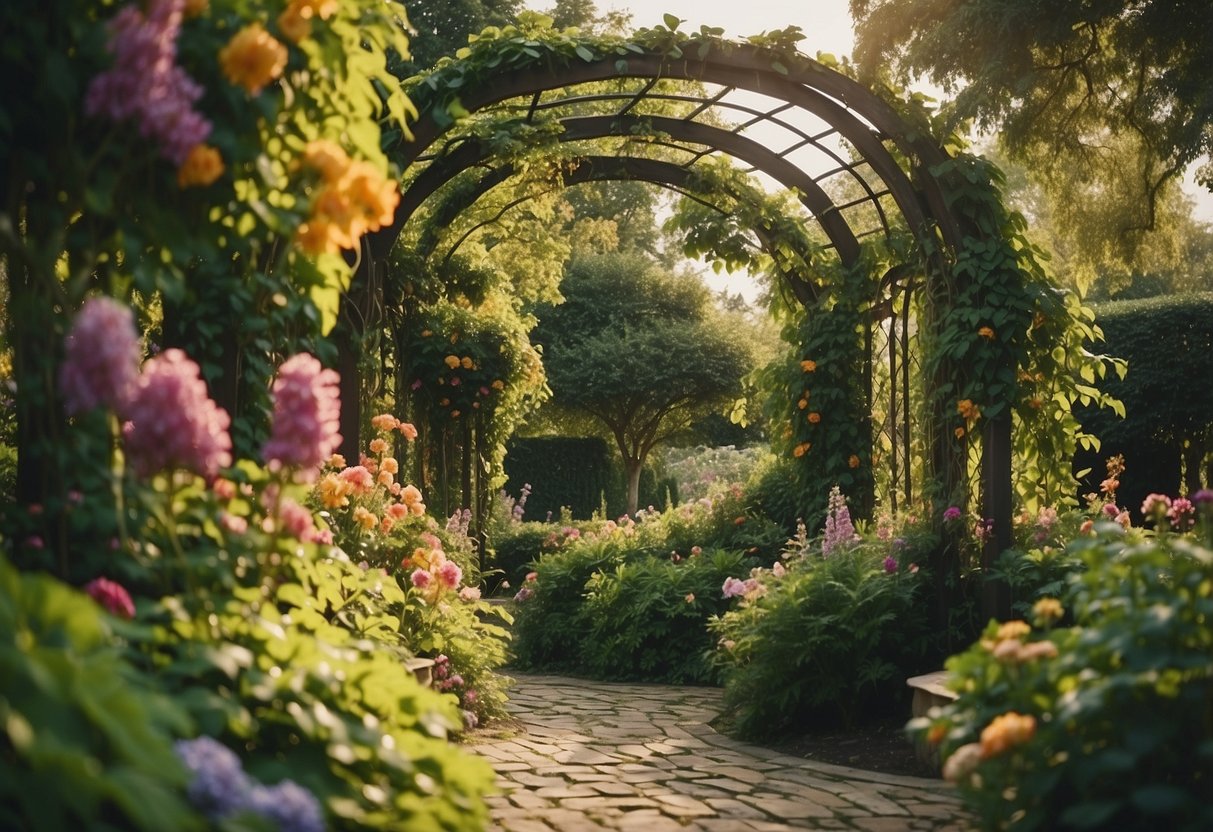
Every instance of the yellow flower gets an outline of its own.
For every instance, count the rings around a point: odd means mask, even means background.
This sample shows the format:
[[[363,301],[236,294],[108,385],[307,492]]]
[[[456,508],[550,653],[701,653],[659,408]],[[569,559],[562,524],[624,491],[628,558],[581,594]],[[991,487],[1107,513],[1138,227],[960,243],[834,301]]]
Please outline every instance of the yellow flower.
[[[996,636],[997,641],[1001,641],[1009,639],[1020,640],[1031,632],[1031,627],[1025,622],[1021,620],[1014,620],[1003,623],[999,627]]]
[[[363,507],[359,506],[354,509],[353,519],[363,530],[368,531],[379,525],[379,520],[375,515]]]
[[[280,77],[287,63],[287,50],[280,42],[267,33],[260,23],[252,23],[240,30],[219,53],[219,60],[222,70],[231,83],[242,87],[252,95],[259,93],[266,85]]]
[[[223,173],[225,168],[221,155],[217,149],[204,144],[198,144],[192,148],[178,171],[177,179],[179,187],[202,186],[208,186],[218,179]]]
[[[803,371],[807,373],[816,371],[817,365],[814,360],[801,360],[800,365]]]
[[[857,469],[860,465],[860,459],[857,455],[853,454],[848,458],[848,466],[853,469]]]
[[[811,443],[803,442],[794,447],[793,452],[794,457],[800,458],[811,449]]]
[[[444,357],[444,362],[448,368],[455,369],[459,367],[461,362],[458,356],[451,354]]]
[[[1033,613],[1036,619],[1039,624],[1048,624],[1061,618],[1064,612],[1061,602],[1055,598],[1042,598],[1035,603],[1033,607]]]
[[[807,419],[808,423],[813,424],[818,424],[821,420],[821,416],[819,412],[814,411],[808,414]]]
[[[349,504],[348,496],[353,490],[352,484],[334,474],[329,474],[320,481],[318,488],[320,498],[323,505],[330,509],[344,507]]]
[[[1036,730],[1036,719],[1030,715],[1021,715],[1012,711],[997,717],[982,731],[980,743],[981,747],[981,758],[988,759],[1001,754],[1032,739]]]
[[[984,326],[978,329],[978,335],[988,340],[993,340],[995,337],[995,332],[990,326]]]
[[[468,356],[464,356],[461,360],[461,366],[465,369],[470,370],[474,369],[474,363],[472,359]]]

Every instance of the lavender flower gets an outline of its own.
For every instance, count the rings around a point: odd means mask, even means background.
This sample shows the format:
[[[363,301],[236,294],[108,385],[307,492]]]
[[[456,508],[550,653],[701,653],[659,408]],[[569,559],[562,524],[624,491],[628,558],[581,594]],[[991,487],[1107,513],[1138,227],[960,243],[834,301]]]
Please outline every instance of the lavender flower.
[[[191,804],[213,821],[247,808],[251,785],[236,754],[212,738],[204,736],[195,739],[178,741],[174,746],[175,752],[192,776],[186,792]]]
[[[273,822],[279,832],[324,832],[323,811],[317,798],[307,789],[290,780],[285,780],[272,787],[260,786],[253,788],[248,798],[248,809]]]

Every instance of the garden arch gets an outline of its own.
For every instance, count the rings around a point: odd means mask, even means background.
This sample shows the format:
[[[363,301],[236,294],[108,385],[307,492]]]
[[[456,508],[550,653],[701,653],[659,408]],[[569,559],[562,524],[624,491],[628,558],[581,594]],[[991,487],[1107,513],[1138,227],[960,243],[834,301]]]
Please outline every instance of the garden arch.
[[[367,239],[350,294],[343,303],[343,326],[349,329],[342,351],[342,426],[348,450],[355,448],[360,421],[357,364],[351,348],[376,290],[378,268],[417,209],[461,172],[490,164],[494,151],[465,127],[491,115],[529,124],[552,113],[559,125],[560,141],[575,144],[606,137],[630,137],[641,131],[660,136],[659,143],[683,159],[658,165],[641,155],[620,164],[615,173],[671,186],[687,180],[701,159],[722,153],[796,192],[844,266],[858,260],[858,239],[903,228],[914,235],[923,261],[895,266],[885,277],[920,274],[927,289],[947,271],[967,238],[984,236],[980,228],[950,208],[947,174],[952,156],[932,138],[924,116],[899,108],[847,75],[782,45],[727,43],[709,31],[689,38],[662,28],[640,32],[633,41],[573,37],[570,33],[530,32],[509,28],[490,37],[487,31],[461,59],[445,63],[407,89],[419,111],[412,137],[389,150],[403,174],[402,200],[392,223]],[[996,522],[986,549],[992,556],[1010,544],[1011,493],[1010,417],[985,420],[981,464],[981,513]],[[966,465],[942,428],[947,415],[936,405],[927,433],[927,463],[945,494],[955,491]],[[758,125],[778,129],[790,142],[777,151],[742,134]],[[823,184],[839,176],[859,197],[836,203]],[[668,91],[663,79],[695,82],[703,92]],[[508,164],[485,177],[481,193],[509,177]],[[863,217],[877,217],[875,227],[858,227]]]

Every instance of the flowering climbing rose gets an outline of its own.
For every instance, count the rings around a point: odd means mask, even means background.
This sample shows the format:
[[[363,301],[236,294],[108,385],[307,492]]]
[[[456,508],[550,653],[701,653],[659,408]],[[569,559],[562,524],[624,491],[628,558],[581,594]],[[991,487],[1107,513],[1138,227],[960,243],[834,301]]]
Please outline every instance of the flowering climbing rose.
[[[298,469],[306,476],[312,476],[319,467],[339,446],[342,437],[338,432],[340,415],[339,376],[335,371],[322,368],[318,360],[304,352],[292,357],[280,366],[272,391],[274,410],[271,436],[263,450],[263,457],[269,464]]]
[[[59,382],[66,411],[74,416],[100,406],[106,406],[121,414],[125,411],[135,390],[139,372],[140,348],[132,314],[129,308],[109,298],[95,297],[86,301],[75,320],[65,342],[65,359],[60,371]]]
[[[121,618],[130,619],[134,617],[135,611],[133,602],[128,592],[121,585],[107,579],[99,577],[88,583],[85,587],[85,591],[90,597],[113,615]]]
[[[128,421],[124,428],[126,452],[133,469],[142,477],[166,470],[183,469],[208,477],[214,477],[221,467],[231,465],[230,417],[210,399],[198,365],[178,349],[169,349],[146,362],[126,414]]]

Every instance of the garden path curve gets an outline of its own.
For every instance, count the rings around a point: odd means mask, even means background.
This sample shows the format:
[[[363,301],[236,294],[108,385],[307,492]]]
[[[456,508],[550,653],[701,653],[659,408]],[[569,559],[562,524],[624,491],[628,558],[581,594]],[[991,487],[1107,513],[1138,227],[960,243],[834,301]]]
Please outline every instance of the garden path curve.
[[[707,723],[719,713],[721,697],[719,689],[594,682],[554,676],[520,675],[511,697],[511,711],[521,724],[518,732],[498,738],[478,737],[471,749],[492,762],[502,793],[490,798],[494,829],[506,832],[592,832],[596,830],[659,832],[775,832],[792,829],[959,832],[968,828],[955,791],[942,781],[869,772],[811,761],[734,740],[716,732]]]

